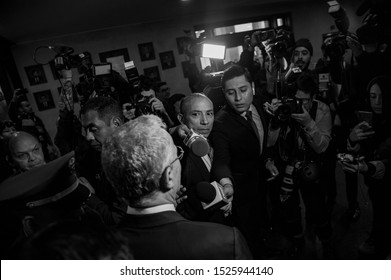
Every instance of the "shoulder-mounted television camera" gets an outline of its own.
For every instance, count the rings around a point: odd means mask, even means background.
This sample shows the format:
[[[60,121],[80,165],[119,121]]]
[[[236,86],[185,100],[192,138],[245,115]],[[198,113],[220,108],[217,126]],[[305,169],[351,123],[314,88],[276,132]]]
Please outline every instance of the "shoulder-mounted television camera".
[[[58,53],[54,59],[54,63],[56,70],[60,71],[66,69],[68,70],[72,68],[77,68],[81,74],[83,74],[90,69],[92,62],[90,53],[86,51],[78,54],[73,54],[74,50],[70,47],[65,47],[59,48],[57,47],[60,52],[56,52]],[[50,47],[53,48],[57,48],[55,47]]]
[[[293,42],[292,32],[282,29],[274,30],[276,29],[269,29],[271,30],[259,31],[255,32],[254,35],[256,42],[259,47],[263,47],[267,45],[271,46],[271,50],[272,54],[276,57],[284,57],[288,52],[289,48],[293,46],[294,40]]]

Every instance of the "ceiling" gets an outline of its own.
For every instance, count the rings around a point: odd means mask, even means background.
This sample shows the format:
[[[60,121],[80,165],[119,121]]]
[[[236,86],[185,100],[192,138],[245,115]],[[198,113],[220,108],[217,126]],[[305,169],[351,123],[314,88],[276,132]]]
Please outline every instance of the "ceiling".
[[[64,35],[103,29],[120,26],[144,23],[185,17],[190,15],[216,11],[221,12],[232,10],[239,7],[248,7],[286,2],[292,2],[300,0],[190,0],[184,1],[176,0],[61,0],[2,0],[0,6],[0,36],[13,43],[20,44]]]

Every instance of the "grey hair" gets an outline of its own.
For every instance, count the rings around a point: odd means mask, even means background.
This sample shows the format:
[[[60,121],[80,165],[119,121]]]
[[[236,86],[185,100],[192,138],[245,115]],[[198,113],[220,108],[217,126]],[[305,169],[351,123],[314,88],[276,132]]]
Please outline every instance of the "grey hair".
[[[141,199],[159,190],[161,176],[164,170],[170,161],[173,147],[173,141],[169,133],[165,130],[165,126],[161,119],[154,115],[143,115],[135,119],[124,124],[120,127],[109,137],[108,137],[103,145],[101,158],[103,169],[108,179],[118,194],[122,197],[132,206],[137,206]]]

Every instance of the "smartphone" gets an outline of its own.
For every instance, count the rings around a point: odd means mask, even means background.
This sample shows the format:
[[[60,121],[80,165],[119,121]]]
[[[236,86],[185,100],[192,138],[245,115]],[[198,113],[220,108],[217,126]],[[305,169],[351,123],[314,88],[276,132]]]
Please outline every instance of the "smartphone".
[[[366,121],[370,126],[372,126],[373,120],[373,114],[372,112],[364,111],[356,111],[356,115],[359,123],[360,122]]]

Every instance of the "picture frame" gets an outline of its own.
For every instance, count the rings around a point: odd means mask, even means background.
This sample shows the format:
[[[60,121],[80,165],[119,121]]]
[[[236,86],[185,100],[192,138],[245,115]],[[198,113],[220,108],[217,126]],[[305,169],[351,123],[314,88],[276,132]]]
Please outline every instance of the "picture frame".
[[[163,70],[173,68],[177,67],[176,66],[175,59],[173,51],[165,51],[167,52],[163,52],[159,53],[160,61],[161,61],[161,65]]]
[[[111,63],[112,65],[112,70],[113,70],[119,73],[125,80],[127,79],[125,69],[125,62],[126,62],[130,61],[130,57],[127,48],[121,48],[123,49],[119,49],[105,52],[99,53],[99,56],[101,63]]]
[[[161,81],[159,70],[158,66],[152,66],[154,67],[149,67],[144,69],[144,75],[149,78],[153,81]]]
[[[185,50],[186,46],[187,45],[189,44],[191,39],[188,37],[182,36],[184,37],[180,37],[176,38],[176,40],[178,51],[179,54],[183,54]]]
[[[122,56],[125,62],[129,61],[130,59],[129,54],[127,48],[121,48],[123,49],[118,49],[110,51],[103,52],[99,53],[99,57],[101,62],[104,63],[109,62],[108,59],[115,57],[120,57]]]
[[[25,69],[30,85],[36,85],[40,84],[47,83],[47,79],[44,70],[43,65],[39,64],[36,65],[28,66],[25,67]]]
[[[55,105],[53,97],[51,93],[51,90],[43,90],[45,91],[41,91],[35,92],[33,93],[35,100],[37,106],[39,111],[43,111],[55,108]]]
[[[141,61],[155,60],[156,59],[153,44],[152,42],[150,42],[146,43],[138,44],[139,53],[140,55]]]

